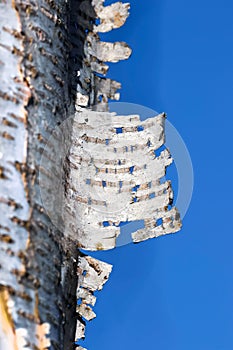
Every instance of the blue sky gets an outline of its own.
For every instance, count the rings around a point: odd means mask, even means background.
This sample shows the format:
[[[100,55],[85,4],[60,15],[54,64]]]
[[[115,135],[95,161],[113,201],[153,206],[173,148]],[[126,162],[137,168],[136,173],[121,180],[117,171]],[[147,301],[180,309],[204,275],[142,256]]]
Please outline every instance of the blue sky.
[[[112,251],[91,254],[113,264],[114,268],[109,281],[98,295],[98,301],[95,308],[98,317],[87,325],[85,346],[90,350],[139,350],[143,349],[174,350],[233,350],[233,265],[232,190],[232,151],[233,103],[232,99],[233,87],[233,1],[199,0],[194,1],[168,0],[159,1],[155,0],[139,1],[131,0],[131,15],[124,27],[102,36],[107,40],[115,41],[120,40],[125,41],[133,48],[133,54],[130,59],[111,66],[109,76],[122,83],[121,101],[140,104],[158,111],[166,111],[169,120],[177,129],[182,136],[189,150],[193,164],[195,180],[193,198],[188,212],[184,220],[181,233],[170,235],[135,245],[127,245]],[[170,173],[177,191],[175,170]]]

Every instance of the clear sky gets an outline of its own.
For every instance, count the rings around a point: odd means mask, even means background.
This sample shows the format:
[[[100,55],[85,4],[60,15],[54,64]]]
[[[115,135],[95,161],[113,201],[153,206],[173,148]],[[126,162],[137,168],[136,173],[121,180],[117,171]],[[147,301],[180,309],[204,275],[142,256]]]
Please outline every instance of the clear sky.
[[[182,136],[189,150],[193,162],[195,181],[192,202],[184,221],[181,233],[170,235],[135,245],[127,245],[112,251],[95,253],[91,255],[113,264],[114,268],[109,280],[102,291],[98,293],[98,299],[95,309],[98,318],[87,324],[84,346],[91,350],[139,350],[143,349],[172,350],[233,350],[233,247],[232,200],[233,108],[233,0],[213,0],[150,0],[142,1],[131,0],[131,15],[124,27],[102,36],[106,40],[113,41],[120,40],[125,41],[133,48],[133,54],[130,60],[111,65],[109,76],[122,83],[121,101],[140,104],[160,112],[167,111],[168,118]]]

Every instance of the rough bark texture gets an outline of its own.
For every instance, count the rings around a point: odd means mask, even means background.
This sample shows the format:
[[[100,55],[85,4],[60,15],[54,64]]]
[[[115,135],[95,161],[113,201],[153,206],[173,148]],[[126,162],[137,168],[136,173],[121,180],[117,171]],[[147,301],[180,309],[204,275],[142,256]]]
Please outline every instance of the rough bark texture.
[[[70,46],[67,39],[69,23],[68,11],[70,6],[64,1],[6,1],[1,4],[1,86],[1,172],[1,266],[2,304],[11,320],[11,331],[16,339],[7,348],[12,349],[46,349],[51,343],[51,349],[57,349],[71,347],[73,343],[74,325],[70,321],[75,314],[74,307],[69,306],[75,302],[76,283],[74,262],[70,257],[74,258],[78,255],[74,245],[68,246],[62,242],[62,234],[52,226],[41,204],[38,182],[38,170],[42,150],[53,127],[66,118],[72,105],[69,95],[68,61]],[[61,268],[64,264],[67,268],[62,281]],[[50,333],[46,341],[46,333]]]
[[[116,44],[116,51],[113,44],[99,44],[95,22],[96,16],[95,7],[100,12],[101,32],[117,27],[124,23],[127,13],[128,5],[114,5],[114,20],[108,15],[113,13],[104,8],[102,2],[49,0],[7,0],[0,3],[0,71],[1,75],[0,92],[1,131],[0,136],[0,220],[1,278],[0,303],[2,323],[1,332],[1,349],[47,349],[69,349],[74,348],[76,308],[77,270],[78,252],[76,248],[77,242],[71,241],[52,225],[42,206],[38,179],[40,160],[43,149],[53,129],[75,111],[75,105],[85,100],[85,105],[93,105],[101,94],[105,104],[107,97],[114,97],[115,90],[121,86],[109,80],[103,81],[92,72],[94,70],[105,74],[107,66],[99,60],[105,60],[109,49],[115,53],[112,60],[116,61],[131,53],[126,44]],[[48,162],[53,162],[52,157],[47,153]],[[102,281],[95,288],[100,288]],[[91,32],[87,41],[88,32]]]
[[[19,350],[74,349],[79,339],[84,338],[85,322],[94,318],[95,314],[91,307],[95,304],[94,292],[101,289],[108,278],[112,268],[110,265],[87,256],[78,251],[77,247],[91,248],[88,242],[84,244],[82,240],[88,230],[80,228],[74,220],[75,208],[71,208],[70,195],[77,174],[72,157],[73,146],[83,138],[77,138],[77,123],[73,118],[61,138],[58,131],[55,137],[57,148],[51,147],[51,136],[55,127],[60,126],[70,115],[82,115],[94,113],[93,123],[101,116],[112,122],[112,118],[108,112],[108,99],[119,99],[120,83],[104,77],[108,70],[107,62],[116,62],[129,57],[132,51],[124,42],[106,43],[99,40],[98,32],[106,32],[123,25],[128,16],[129,4],[116,3],[105,7],[102,0],[5,0],[0,3],[0,195],[0,321],[0,349]],[[170,203],[171,193],[170,184],[161,187],[158,182],[170,162],[169,155],[165,151],[158,160],[161,169],[153,185],[163,200],[155,208],[163,210],[163,225],[158,230],[151,220],[156,218],[153,213],[144,219],[146,228],[143,232],[136,232],[133,238],[135,242],[162,234],[176,231],[180,226],[178,214],[164,208]],[[111,234],[114,230],[113,242],[104,246],[104,236],[97,240],[91,249],[107,249],[115,246],[118,216],[111,220]],[[77,227],[72,231],[67,225],[67,216],[60,215],[65,205],[72,209],[70,219]],[[135,123],[121,120],[121,128],[135,127],[139,121],[136,116]],[[51,184],[58,185],[62,183],[62,194],[51,191]],[[139,175],[141,190],[148,185]],[[117,136],[116,142],[124,144],[125,136],[121,139]],[[129,215],[137,219],[136,211]],[[128,184],[138,186],[135,181]],[[145,136],[140,144],[144,146]],[[128,181],[125,174],[122,179]],[[44,198],[40,195],[47,192]],[[136,202],[132,208],[138,207]],[[89,137],[96,137],[95,133]]]

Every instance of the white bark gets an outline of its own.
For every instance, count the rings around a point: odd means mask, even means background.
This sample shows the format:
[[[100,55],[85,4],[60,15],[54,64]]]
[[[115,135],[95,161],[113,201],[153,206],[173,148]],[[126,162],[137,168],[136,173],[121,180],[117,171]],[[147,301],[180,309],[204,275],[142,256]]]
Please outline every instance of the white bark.
[[[71,247],[69,253],[60,233],[52,226],[41,204],[38,183],[38,168],[42,150],[51,129],[66,117],[69,108],[67,59],[69,51],[67,44],[67,30],[68,24],[67,5],[60,0],[55,3],[40,1],[12,1],[8,0],[0,3],[0,68],[1,72],[0,91],[0,159],[0,265],[0,282],[1,286],[0,303],[3,310],[1,324],[2,342],[1,349],[48,349],[60,349],[72,346],[75,326],[69,325],[70,316],[75,314],[75,306],[72,312],[67,302],[75,301],[76,287],[75,268],[70,256],[77,255],[75,247]],[[66,272],[63,283],[69,279],[69,287],[63,288],[61,281],[61,264],[66,265]],[[64,318],[68,319],[64,327]],[[60,24],[59,17],[64,21]]]
[[[73,342],[85,337],[85,322],[94,318],[95,290],[101,290],[113,266],[79,253],[77,246],[94,250],[113,248],[119,231],[118,221],[144,219],[146,228],[133,233],[133,240],[137,242],[152,237],[176,231],[180,228],[179,216],[175,208],[168,211],[167,207],[173,197],[170,183],[158,184],[171,160],[168,150],[163,151],[158,158],[152,159],[153,151],[164,143],[163,115],[141,123],[139,116],[118,117],[108,113],[108,99],[119,99],[120,83],[104,77],[109,69],[107,63],[129,58],[132,50],[123,42],[111,43],[101,42],[97,33],[105,32],[123,25],[129,14],[129,4],[116,3],[105,7],[102,0],[6,0],[0,4],[0,204],[0,308],[1,314],[0,339],[0,349],[19,350],[72,349],[77,346]],[[105,211],[101,198],[103,180],[107,186],[106,194],[109,208],[113,205],[112,197],[116,197],[128,209],[120,212]],[[52,131],[71,115],[75,115],[62,135]],[[124,149],[135,146],[137,161],[126,153]],[[94,157],[100,170],[97,177],[89,159]],[[132,203],[133,187],[138,185],[138,201]],[[149,200],[148,182],[158,197]],[[98,198],[92,198],[94,206],[88,207],[88,199],[93,193],[94,188]],[[116,164],[115,147],[121,156],[122,165]],[[114,132],[115,128],[123,128],[124,132],[120,136]],[[108,175],[102,171],[103,162],[108,165]],[[90,188],[86,183],[87,170],[90,174]],[[112,224],[108,228],[100,226],[107,220]],[[158,227],[155,222],[158,217],[164,222]],[[123,182],[122,191],[116,186],[119,180]],[[43,198],[43,183],[48,192]],[[142,200],[147,214],[141,212]],[[129,170],[133,165],[135,173],[129,175]],[[138,126],[143,126],[144,130],[138,134]],[[55,141],[51,145],[51,134],[55,135]],[[152,147],[144,148],[149,139]],[[106,152],[106,139],[111,140]],[[105,127],[101,129],[100,123],[104,123]],[[144,171],[145,161],[148,168]],[[100,214],[96,215],[96,206]]]
[[[65,222],[64,229],[65,236],[78,238],[79,246],[84,249],[91,250],[104,250],[116,248],[116,240],[120,233],[119,223],[138,220],[144,220],[145,229],[132,233],[133,241],[137,242],[165,234],[177,232],[181,226],[179,215],[176,209],[169,210],[173,195],[170,182],[160,183],[161,179],[165,176],[166,168],[173,162],[170,154],[166,148],[157,158],[154,152],[164,144],[165,137],[164,130],[164,114],[140,122],[140,116],[117,116],[112,113],[80,110],[75,116],[72,126],[72,139],[70,153],[68,157],[71,166],[68,183],[67,199],[62,210]],[[158,218],[163,221],[158,225]],[[54,192],[58,190],[54,187]]]
[[[73,241],[66,237],[52,225],[42,205],[38,180],[41,155],[53,128],[74,112],[78,100],[77,92],[86,94],[82,100],[93,104],[100,94],[104,95],[104,104],[108,97],[119,96],[115,93],[121,84],[109,80],[103,81],[94,75],[94,70],[106,73],[108,67],[97,59],[106,46],[95,41],[95,45],[99,45],[98,54],[92,49],[85,58],[86,27],[91,33],[95,25],[90,22],[96,18],[95,8],[90,1],[85,1],[41,0],[31,1],[7,0],[0,3],[0,68],[1,72],[0,93],[1,130],[0,135],[0,246],[1,251],[0,282],[1,286],[0,303],[2,311],[1,348],[16,349],[44,349],[50,346],[51,349],[73,348],[75,335],[76,293],[77,283],[76,272],[78,255],[77,246],[77,238]],[[123,6],[122,23],[126,14]],[[47,153],[48,162],[54,161]],[[87,297],[93,300],[94,296],[89,293]],[[122,52],[118,58],[124,58]]]

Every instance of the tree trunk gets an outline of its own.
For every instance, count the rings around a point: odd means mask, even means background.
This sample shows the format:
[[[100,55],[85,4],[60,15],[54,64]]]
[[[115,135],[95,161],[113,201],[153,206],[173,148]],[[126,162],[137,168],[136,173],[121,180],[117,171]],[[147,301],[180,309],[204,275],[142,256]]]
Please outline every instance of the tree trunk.
[[[138,115],[117,119],[108,110],[108,99],[119,99],[120,83],[104,77],[109,69],[105,62],[116,62],[130,57],[131,49],[123,42],[109,43],[100,41],[98,32],[106,32],[123,25],[129,13],[129,4],[116,3],[105,7],[102,0],[4,0],[0,5],[0,214],[0,350],[44,350],[49,348],[55,350],[82,349],[77,342],[85,336],[85,322],[96,317],[92,309],[96,300],[94,292],[101,289],[108,279],[112,266],[83,254],[78,248],[89,250],[111,249],[115,246],[122,214],[125,220],[144,220],[145,227],[131,234],[135,242],[177,231],[180,227],[180,219],[176,208],[169,209],[173,197],[170,182],[159,183],[172,159],[166,149],[155,159],[154,153],[164,142],[164,114],[142,123]],[[105,227],[105,211],[94,215],[85,192],[93,194],[86,184],[87,179],[99,189],[107,186],[107,202],[94,198],[93,205],[105,206],[114,205],[112,198],[128,201],[129,210],[113,214]],[[90,153],[89,164],[81,155],[93,145],[99,147],[101,157],[110,168],[101,169],[107,180],[87,178],[88,171],[94,169],[93,164],[96,154]],[[110,153],[111,159],[105,156],[107,142],[101,133],[117,143],[125,167],[121,168],[121,164]],[[125,155],[129,147],[137,149],[136,155],[139,159],[136,166],[132,166],[132,159]],[[124,130],[122,138],[118,138],[116,129]],[[103,120],[108,122],[102,128]],[[131,144],[137,140],[137,147]],[[131,177],[135,167],[136,174]],[[141,194],[135,195],[138,189]]]
[[[0,225],[1,229],[1,307],[5,311],[2,315],[2,331],[5,335],[2,339],[1,349],[46,349],[50,344],[52,349],[72,348],[75,326],[72,321],[75,317],[76,287],[77,281],[75,260],[78,255],[74,245],[63,244],[62,234],[52,226],[42,206],[39,193],[38,172],[41,153],[51,130],[66,118],[73,107],[68,87],[69,75],[68,68],[69,44],[67,36],[69,23],[69,4],[62,1],[8,1],[1,3],[1,83],[0,87],[1,109],[1,195],[0,199],[1,211]],[[65,266],[66,271],[62,279],[61,266]]]
[[[107,79],[102,81],[101,77],[94,75],[94,70],[102,74],[106,73],[107,67],[102,60],[117,61],[128,57],[131,51],[126,45],[119,43],[117,50],[110,50],[108,55],[103,44],[97,49],[99,38],[93,30],[97,12],[101,13],[103,6],[102,1],[48,0],[2,0],[0,4],[0,182],[0,307],[1,311],[0,342],[0,349],[74,349],[75,332],[77,338],[82,337],[85,323],[80,315],[76,314],[77,262],[79,262],[78,276],[83,273],[82,266],[92,274],[96,273],[101,277],[93,289],[86,283],[85,296],[81,297],[89,304],[95,305],[94,288],[101,289],[110,272],[111,267],[79,253],[76,241],[66,236],[53,225],[45,211],[40,197],[39,176],[39,168],[42,153],[52,131],[68,117],[73,114],[77,105],[91,106],[99,102],[104,110],[107,105],[107,99],[117,97],[116,90],[120,85]],[[128,5],[118,4],[114,9],[116,17],[113,21],[113,12],[109,7],[106,14],[102,16],[100,31],[107,31],[122,25],[128,15]],[[93,42],[88,44],[89,49],[84,55],[87,33]],[[47,153],[48,162],[53,162],[52,157]],[[87,319],[93,317],[86,315]],[[76,331],[76,318],[78,323]]]

